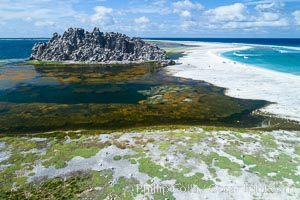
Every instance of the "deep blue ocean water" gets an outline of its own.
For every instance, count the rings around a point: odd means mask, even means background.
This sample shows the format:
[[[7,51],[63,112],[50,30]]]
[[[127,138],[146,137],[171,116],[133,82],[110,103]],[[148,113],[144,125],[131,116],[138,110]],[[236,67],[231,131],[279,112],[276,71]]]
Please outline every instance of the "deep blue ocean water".
[[[227,52],[221,55],[232,60],[265,68],[277,71],[300,75],[300,39],[287,39],[271,38],[267,39],[259,38],[146,38],[149,39],[162,40],[185,41],[217,42],[228,43],[238,43],[249,44],[251,48],[246,50]],[[37,42],[42,42],[46,40],[42,39],[0,39],[0,65],[7,65],[25,60],[29,58],[33,45]]]
[[[31,53],[31,50],[33,46],[36,42],[43,42],[46,40],[36,39],[0,39],[0,64],[14,63],[17,62],[28,59]]]

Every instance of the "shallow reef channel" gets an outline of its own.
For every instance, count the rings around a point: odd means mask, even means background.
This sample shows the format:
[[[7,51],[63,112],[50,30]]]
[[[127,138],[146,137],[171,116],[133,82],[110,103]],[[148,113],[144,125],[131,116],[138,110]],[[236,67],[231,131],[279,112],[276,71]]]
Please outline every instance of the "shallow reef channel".
[[[256,100],[243,100],[229,97],[224,94],[224,89],[203,82],[173,77],[166,74],[164,70],[155,63],[145,63],[147,64],[124,65],[52,65],[23,65],[5,66],[0,69],[0,133],[31,133],[56,130],[99,129],[112,129],[158,125],[211,125],[249,127],[255,127],[260,125],[264,119],[263,117],[252,115],[252,111],[265,106],[268,102]]]

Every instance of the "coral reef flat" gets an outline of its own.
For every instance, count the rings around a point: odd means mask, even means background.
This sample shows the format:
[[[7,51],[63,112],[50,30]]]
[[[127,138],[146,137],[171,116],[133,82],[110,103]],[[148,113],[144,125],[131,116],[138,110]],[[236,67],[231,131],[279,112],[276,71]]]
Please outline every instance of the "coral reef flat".
[[[300,189],[299,167],[300,163],[300,137],[299,132],[291,131],[274,131],[268,132],[227,128],[175,126],[171,127],[166,126],[114,131],[81,131],[55,132],[37,135],[22,135],[22,137],[6,136],[0,137],[0,199],[7,199],[129,199],[201,199],[295,199],[299,199]]]

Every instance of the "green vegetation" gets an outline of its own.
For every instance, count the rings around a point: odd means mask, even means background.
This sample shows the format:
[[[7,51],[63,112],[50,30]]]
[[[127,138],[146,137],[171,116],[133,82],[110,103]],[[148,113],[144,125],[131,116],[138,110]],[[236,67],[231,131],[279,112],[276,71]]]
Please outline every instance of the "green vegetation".
[[[29,60],[31,61],[27,61],[23,64],[30,65],[69,65],[73,63],[64,62],[56,61],[43,61],[33,60]]]
[[[0,193],[0,198],[3,199],[29,199],[27,198],[34,199],[76,199],[81,196],[85,196],[85,191],[89,192],[90,187],[96,186],[100,187],[101,186],[106,188],[110,187],[108,183],[112,178],[111,172],[107,171],[101,172],[77,172],[73,174],[69,174],[67,179],[58,178],[41,180],[40,184],[33,184],[35,183],[23,185],[15,191],[8,191]]]
[[[275,139],[272,135],[268,134],[262,134],[261,137],[262,143],[266,146],[271,149],[275,149],[277,146],[276,141],[275,143]]]
[[[209,171],[211,171],[213,176],[214,175],[215,175],[215,169],[210,167],[218,167],[222,169],[226,169],[228,170],[228,174],[234,176],[239,176],[242,174],[241,170],[241,166],[238,164],[229,160],[227,157],[220,156],[216,153],[213,152],[208,155],[209,156],[201,155],[191,152],[189,152],[188,155],[189,156],[197,158],[205,162],[209,167]]]
[[[300,155],[300,147],[295,147],[294,152],[299,155]]]
[[[122,158],[122,156],[115,156],[112,158],[116,161],[123,159]]]
[[[166,168],[161,167],[161,166],[156,164],[149,158],[141,158],[138,160],[139,164],[139,171],[147,174],[151,177],[157,177],[162,180],[170,180],[175,179],[176,181],[175,187],[179,187],[177,188],[183,187],[187,189],[191,189],[191,186],[194,185],[198,186],[200,189],[209,188],[214,186],[214,182],[210,180],[203,180],[203,174],[199,173],[196,173],[195,175],[187,177],[183,174],[176,171],[169,170]]]
[[[242,174],[241,170],[241,166],[238,164],[231,161],[227,158],[222,156],[219,156],[216,154],[212,156],[216,159],[215,162],[215,166],[216,166],[222,169],[228,169],[228,173],[233,176],[241,176]]]
[[[298,164],[294,162],[292,158],[289,156],[285,154],[281,154],[277,156],[276,161],[272,162],[267,160],[262,157],[255,157],[251,155],[246,155],[243,160],[244,160],[245,164],[250,165],[257,165],[254,167],[249,169],[251,170],[249,171],[256,172],[261,176],[264,177],[268,177],[270,173],[274,173],[274,176],[270,177],[270,179],[278,181],[283,181],[285,178],[293,180],[300,188],[300,178],[297,174],[296,176],[297,170],[297,168]]]
[[[288,185],[293,188],[300,188],[300,179],[297,174],[300,161],[298,152],[300,148],[296,138],[279,137],[280,132],[271,132],[247,131],[239,132],[235,129],[218,130],[208,127],[204,128],[183,126],[169,126],[171,127],[136,128],[120,131],[116,133],[107,132],[105,143],[98,134],[106,133],[102,131],[57,132],[48,134],[32,135],[24,135],[18,138],[12,135],[0,137],[0,153],[7,152],[7,158],[0,163],[0,199],[24,199],[26,195],[33,199],[126,199],[131,200],[139,194],[144,195],[144,191],[136,191],[137,184],[140,184],[139,174],[148,175],[147,185],[174,181],[173,186],[180,190],[190,192],[195,188],[203,190],[223,184],[222,181],[242,176],[246,172],[258,177],[261,182],[267,184]],[[68,161],[77,156],[87,159],[97,154],[100,151],[112,145],[116,148],[116,152],[106,154],[107,158],[98,163],[97,157],[92,168],[96,170],[76,171],[60,174],[53,178],[42,177],[35,167],[39,164],[43,165],[47,175],[50,166],[54,166],[53,173],[60,173]],[[151,198],[166,198],[171,199],[175,198],[172,192],[168,191],[164,193],[157,192],[150,195]],[[121,176],[116,176],[123,169],[139,169],[135,174],[127,171]],[[109,167],[101,162],[112,159],[116,161]],[[122,159],[130,162],[117,162]],[[127,149],[130,153],[123,155]],[[73,169],[70,164],[67,169]],[[282,146],[286,148],[278,148]]]
[[[159,145],[159,150],[166,151],[171,147],[171,143],[169,142],[160,142]]]
[[[40,159],[48,159],[42,163],[45,167],[54,166],[58,169],[58,168],[62,168],[66,166],[66,162],[75,157],[78,156],[85,158],[89,158],[95,155],[104,147],[104,145],[95,143],[87,144],[80,142],[71,142],[66,144],[56,143],[50,147],[47,151],[47,153]],[[85,138],[84,135],[81,139],[81,140]]]
[[[173,192],[166,192],[166,194],[165,194],[162,192],[158,192],[154,194],[153,197],[153,198],[158,200],[163,199],[161,200],[165,199],[172,200],[176,200],[172,193]]]
[[[33,149],[41,150],[47,145],[47,141],[40,141],[38,142],[33,140],[29,140],[27,138],[1,137],[0,142],[4,142],[9,145],[6,147],[6,151],[10,152],[10,156],[5,160],[0,163],[0,165],[8,166],[0,171],[0,188],[6,191],[10,189],[14,183],[16,183],[16,187],[21,186],[27,181],[27,177],[22,176],[22,171],[31,170],[33,166],[33,162],[34,162],[40,159],[39,153],[33,153],[29,151]],[[16,175],[17,171],[21,176]]]
[[[166,53],[168,57],[172,55],[173,54],[175,53],[172,51],[167,51]]]
[[[85,66],[89,65],[96,66],[106,66],[109,64],[105,63],[93,63],[77,62],[59,61],[45,61],[33,60],[29,60],[22,64],[27,65],[47,65],[62,66],[62,67],[67,65],[76,65],[80,66],[85,65]],[[117,62],[115,63],[111,63],[108,65],[114,66],[118,66],[131,65],[133,64],[122,64]],[[143,62],[143,64],[156,63],[158,62],[156,61],[145,61],[147,62]],[[136,64],[142,64],[137,62],[136,62]]]
[[[126,179],[123,177],[122,177],[118,179],[118,181],[112,187],[108,187],[102,190],[95,194],[95,198],[100,200],[109,197],[109,199],[116,199],[133,200],[134,198],[137,194],[136,187],[139,183],[137,180],[130,178],[132,179]],[[92,195],[91,195],[92,197],[94,196]]]

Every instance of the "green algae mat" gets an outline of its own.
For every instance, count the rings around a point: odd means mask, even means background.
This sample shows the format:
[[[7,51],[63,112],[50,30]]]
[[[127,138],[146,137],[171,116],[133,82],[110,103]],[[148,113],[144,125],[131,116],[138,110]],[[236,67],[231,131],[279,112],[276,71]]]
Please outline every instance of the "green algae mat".
[[[21,137],[5,136],[0,137],[0,199],[117,199],[153,199],[157,200],[166,199],[184,199],[188,197],[192,199],[300,199],[300,179],[299,175],[300,157],[300,131],[276,131],[266,132],[241,129],[236,129],[197,127],[156,127],[113,132],[97,131],[56,132],[51,134],[23,135]]]
[[[37,132],[57,130],[94,129],[112,129],[130,127],[136,127],[156,125],[168,125],[177,124],[196,125],[200,124],[230,126],[251,127],[261,125],[262,117],[250,115],[253,110],[265,106],[267,102],[261,101],[234,99],[224,95],[224,89],[213,86],[203,82],[177,78],[166,75],[163,69],[154,63],[116,66],[79,65],[26,65],[1,67],[0,72],[0,133]]]

